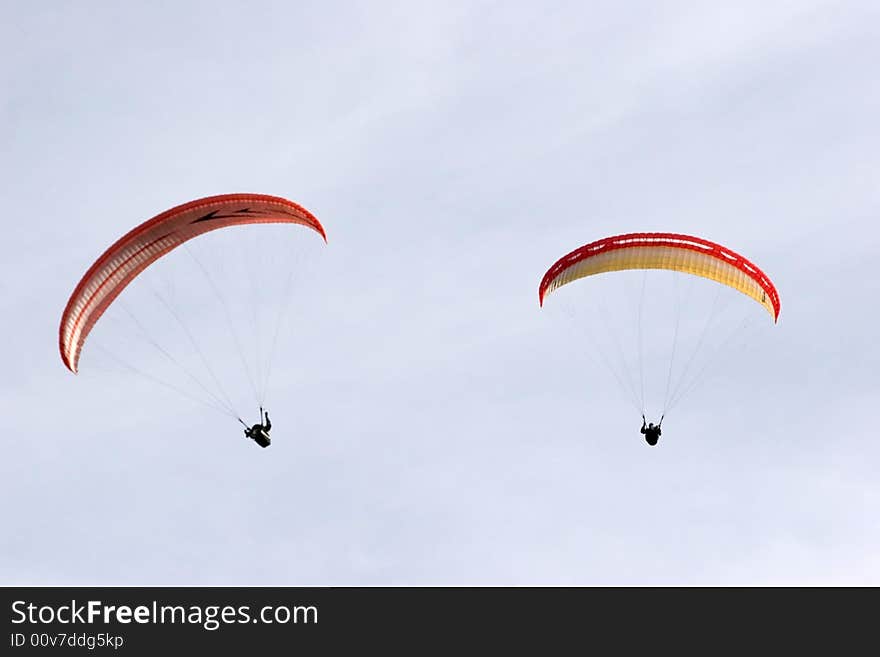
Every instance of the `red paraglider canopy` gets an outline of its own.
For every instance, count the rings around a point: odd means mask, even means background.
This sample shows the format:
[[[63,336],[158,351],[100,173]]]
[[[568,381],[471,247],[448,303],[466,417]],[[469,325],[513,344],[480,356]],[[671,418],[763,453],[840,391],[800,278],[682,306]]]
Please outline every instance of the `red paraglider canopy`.
[[[89,269],[73,291],[62,316],[59,331],[59,346],[62,360],[71,371],[76,373],[82,346],[97,321],[114,300],[141,272],[164,255],[191,239],[211,231],[237,225],[268,223],[284,223],[304,225],[319,233],[326,241],[325,231],[318,219],[302,206],[280,197],[258,194],[239,193],[214,196],[192,201],[166,211],[134,228],[105,251]]]

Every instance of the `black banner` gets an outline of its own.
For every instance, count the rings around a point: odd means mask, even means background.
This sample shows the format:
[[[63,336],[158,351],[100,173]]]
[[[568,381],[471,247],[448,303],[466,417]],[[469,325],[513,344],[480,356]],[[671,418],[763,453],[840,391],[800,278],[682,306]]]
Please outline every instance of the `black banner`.
[[[58,588],[2,588],[6,632],[3,654],[13,655],[36,651],[82,651],[103,654],[152,654],[190,650],[250,651],[256,648],[330,653],[355,646],[365,649],[396,647],[419,653],[441,646],[466,650],[475,642],[491,646],[540,646],[539,654],[569,652],[562,647],[576,645],[624,649],[706,643],[707,650],[760,637],[763,643],[779,636],[788,648],[800,638],[814,642],[837,621],[846,622],[848,640],[855,637],[862,617],[867,624],[874,606],[859,605],[855,591],[810,589],[466,588],[177,588]]]

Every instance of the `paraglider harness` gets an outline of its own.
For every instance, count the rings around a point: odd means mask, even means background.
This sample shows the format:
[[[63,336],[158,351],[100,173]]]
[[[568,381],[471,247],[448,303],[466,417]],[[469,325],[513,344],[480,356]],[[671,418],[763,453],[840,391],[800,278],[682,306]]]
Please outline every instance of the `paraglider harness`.
[[[244,433],[246,437],[252,439],[259,445],[264,448],[268,447],[271,443],[269,432],[272,426],[267,412],[260,406],[260,415],[261,423],[256,424],[249,428],[245,425]],[[238,420],[243,424],[245,422]]]
[[[661,427],[664,416],[661,416],[660,420],[656,426],[652,425],[649,428],[646,424],[646,420],[644,414],[642,416],[643,420],[643,424],[640,431],[645,436],[645,440],[652,446],[656,445],[662,433]]]

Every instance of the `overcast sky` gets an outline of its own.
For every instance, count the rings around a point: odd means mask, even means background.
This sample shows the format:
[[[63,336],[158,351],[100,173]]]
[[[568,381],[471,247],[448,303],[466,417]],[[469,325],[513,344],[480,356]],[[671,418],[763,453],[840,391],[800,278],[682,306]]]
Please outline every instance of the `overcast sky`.
[[[0,295],[6,362],[0,388],[6,448],[0,466],[0,583],[53,585],[314,584],[880,584],[878,304],[880,117],[880,5],[866,1],[622,2],[4,2],[0,24],[0,172],[4,203]],[[89,371],[88,344],[79,377],[65,370],[57,350],[58,319],[76,282],[103,249],[131,227],[174,205],[206,195],[239,191],[279,194],[309,207],[327,228],[328,244],[310,238],[309,282],[294,289],[301,318],[273,375],[273,445],[265,451],[243,438],[237,422],[135,376]],[[578,356],[574,338],[536,301],[539,277],[563,253],[606,235],[643,229],[693,233],[727,245],[754,260],[774,279],[783,301],[778,326],[755,304],[760,329],[727,367],[678,406],[655,449],[638,434],[640,419],[608,374]]]

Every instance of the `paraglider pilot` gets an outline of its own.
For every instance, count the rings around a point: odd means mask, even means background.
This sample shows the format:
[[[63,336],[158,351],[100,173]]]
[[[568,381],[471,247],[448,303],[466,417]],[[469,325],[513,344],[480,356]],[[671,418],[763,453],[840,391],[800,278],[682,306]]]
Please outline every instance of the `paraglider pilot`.
[[[260,412],[261,423],[256,424],[249,428],[244,429],[245,436],[253,440],[259,445],[264,448],[269,446],[271,442],[269,435],[270,430],[272,425],[267,412],[261,407]]]
[[[641,428],[641,432],[644,436],[647,443],[652,446],[656,445],[662,432],[661,433],[662,416],[660,421],[656,426],[652,423],[647,424],[643,413],[643,424]]]

